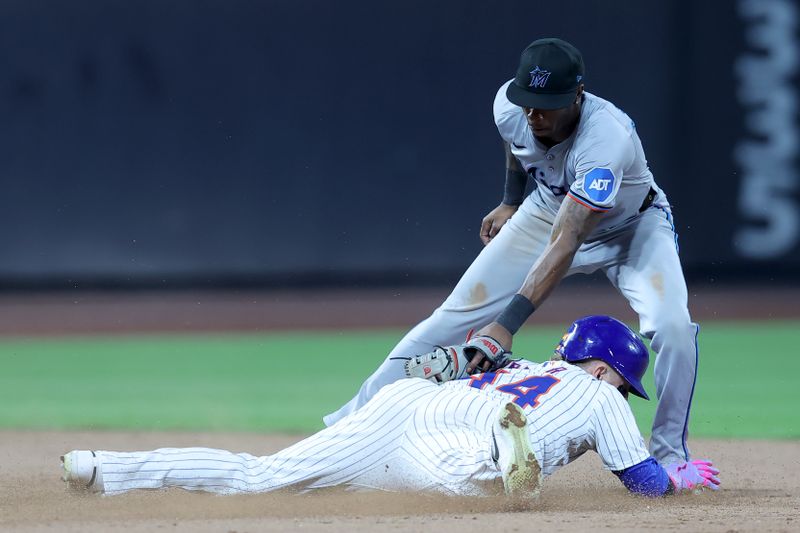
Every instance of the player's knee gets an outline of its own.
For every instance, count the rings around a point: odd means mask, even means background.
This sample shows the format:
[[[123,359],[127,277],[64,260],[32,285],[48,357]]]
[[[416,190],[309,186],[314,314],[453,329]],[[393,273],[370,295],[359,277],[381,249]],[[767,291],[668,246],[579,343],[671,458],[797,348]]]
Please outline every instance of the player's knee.
[[[672,344],[694,344],[697,330],[696,325],[692,323],[687,313],[685,316],[662,317],[654,323],[650,335],[645,335],[651,337],[651,347],[658,352],[662,346]]]

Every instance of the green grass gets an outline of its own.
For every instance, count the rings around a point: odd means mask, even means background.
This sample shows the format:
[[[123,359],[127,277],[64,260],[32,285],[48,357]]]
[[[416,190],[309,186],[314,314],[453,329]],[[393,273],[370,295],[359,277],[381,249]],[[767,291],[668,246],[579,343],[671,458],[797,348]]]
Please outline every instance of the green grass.
[[[320,417],[346,402],[404,332],[400,331],[378,332],[194,335],[40,339],[0,339],[0,428],[69,428],[164,429],[271,431],[312,431],[322,427]],[[794,354],[800,342],[800,322],[766,322],[758,323],[709,323],[700,332],[701,357],[690,431],[694,436],[800,438],[800,359]],[[561,333],[560,328],[526,328],[515,340],[515,353],[537,359],[548,358]],[[655,403],[633,398],[631,402],[643,433],[648,434]],[[651,372],[644,384],[653,397],[655,392]]]

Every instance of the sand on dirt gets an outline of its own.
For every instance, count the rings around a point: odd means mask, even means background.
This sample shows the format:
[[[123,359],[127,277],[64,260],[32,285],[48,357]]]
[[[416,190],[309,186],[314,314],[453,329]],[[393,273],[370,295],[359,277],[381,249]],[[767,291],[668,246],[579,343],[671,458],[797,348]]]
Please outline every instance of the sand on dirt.
[[[505,498],[450,498],[437,495],[349,492],[339,488],[299,495],[284,492],[242,496],[222,496],[171,489],[166,491],[143,491],[108,497],[69,490],[60,480],[59,455],[71,449],[143,450],[167,446],[205,446],[266,455],[298,440],[302,437],[240,433],[212,434],[182,433],[11,431],[0,431],[0,529],[19,531],[194,531],[234,532],[261,531],[347,532],[435,530],[439,533],[477,531],[610,531],[677,530],[723,532],[746,531],[800,531],[800,441],[749,441],[699,440],[692,442],[695,455],[712,457],[722,471],[723,489],[715,493],[690,494],[653,500],[630,495],[612,474],[604,470],[593,452],[546,479],[541,499],[529,509],[511,508]]]

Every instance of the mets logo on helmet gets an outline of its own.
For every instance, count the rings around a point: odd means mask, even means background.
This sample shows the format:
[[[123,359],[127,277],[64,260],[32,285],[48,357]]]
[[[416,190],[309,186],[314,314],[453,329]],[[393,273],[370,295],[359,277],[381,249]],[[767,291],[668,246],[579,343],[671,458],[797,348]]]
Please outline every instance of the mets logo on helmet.
[[[541,69],[538,65],[530,72],[531,78],[531,82],[529,86],[539,88],[544,88],[548,81],[551,72],[546,70]]]

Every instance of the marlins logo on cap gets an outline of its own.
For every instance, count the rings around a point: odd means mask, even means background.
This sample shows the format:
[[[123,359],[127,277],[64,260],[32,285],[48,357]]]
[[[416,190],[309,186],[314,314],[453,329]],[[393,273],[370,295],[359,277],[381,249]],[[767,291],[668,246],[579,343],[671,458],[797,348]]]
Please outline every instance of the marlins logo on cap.
[[[551,73],[550,71],[542,69],[537,65],[534,70],[530,71],[531,78],[530,87],[544,88],[546,85]]]
[[[508,86],[506,92],[509,101],[518,106],[545,110],[563,108],[575,103],[578,88],[584,77],[584,67],[581,53],[572,45],[558,38],[545,38],[533,42],[522,52],[514,80]]]

